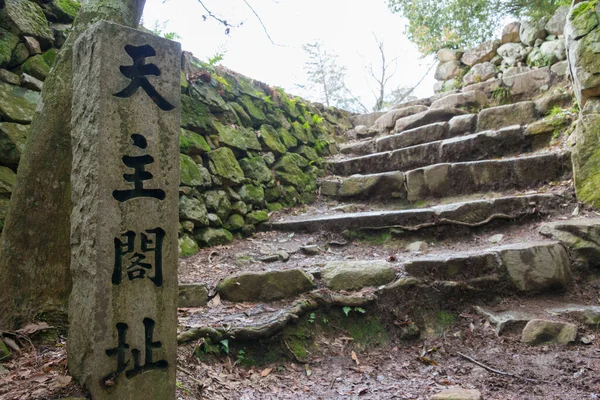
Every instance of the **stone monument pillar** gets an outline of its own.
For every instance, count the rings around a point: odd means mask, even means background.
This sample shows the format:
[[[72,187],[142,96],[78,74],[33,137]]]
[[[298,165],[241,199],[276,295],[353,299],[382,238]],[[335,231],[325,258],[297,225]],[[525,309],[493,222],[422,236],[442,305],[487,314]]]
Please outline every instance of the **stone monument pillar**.
[[[73,287],[69,303],[68,363],[71,374],[92,393],[92,399],[175,399],[177,305],[178,215],[180,92],[179,84],[181,52],[180,44],[109,22],[102,21],[93,25],[76,42],[73,54],[72,170],[71,265]]]

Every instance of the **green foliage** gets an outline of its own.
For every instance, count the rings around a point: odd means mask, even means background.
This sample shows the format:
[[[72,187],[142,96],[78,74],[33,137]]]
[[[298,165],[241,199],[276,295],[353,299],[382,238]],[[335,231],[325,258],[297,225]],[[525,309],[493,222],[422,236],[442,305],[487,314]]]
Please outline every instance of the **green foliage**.
[[[315,313],[310,313],[308,319],[308,323],[313,324],[315,323],[315,319],[316,317]]]
[[[352,307],[346,306],[342,308],[342,310],[346,316],[349,316],[349,313],[352,311],[362,314],[366,314],[366,310],[360,307]]]
[[[570,16],[571,21],[575,20],[576,18],[589,12],[595,12],[595,9],[598,2],[598,0],[592,0],[590,1],[585,1],[578,4],[574,7]]]
[[[433,53],[442,48],[468,48],[492,38],[500,23],[507,17],[525,17],[537,19],[543,16],[550,15],[560,6],[565,4],[567,0],[388,0],[388,5],[391,11],[400,14],[409,21],[406,31],[408,38],[417,45],[420,52],[425,55]]]
[[[314,114],[312,116],[312,120],[315,125],[317,125],[321,124],[324,120],[324,118],[319,116],[320,115]]]
[[[506,104],[509,102],[511,95],[511,91],[510,87],[500,86],[492,91],[491,96],[497,103],[501,105]]]

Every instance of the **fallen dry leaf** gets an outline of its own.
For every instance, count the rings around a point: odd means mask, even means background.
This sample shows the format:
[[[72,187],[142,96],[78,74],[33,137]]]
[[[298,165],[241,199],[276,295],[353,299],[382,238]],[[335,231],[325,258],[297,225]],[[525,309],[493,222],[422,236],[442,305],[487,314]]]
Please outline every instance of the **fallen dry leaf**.
[[[273,368],[266,368],[260,373],[261,377],[266,377],[272,372]]]
[[[353,351],[352,350],[351,358],[355,361],[357,365],[360,365],[360,362],[355,352]]]

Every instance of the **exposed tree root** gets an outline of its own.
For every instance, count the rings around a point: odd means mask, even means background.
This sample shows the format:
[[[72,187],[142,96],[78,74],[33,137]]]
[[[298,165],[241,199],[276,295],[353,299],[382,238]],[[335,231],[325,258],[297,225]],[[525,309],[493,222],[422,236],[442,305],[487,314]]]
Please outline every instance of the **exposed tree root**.
[[[299,300],[289,308],[280,311],[267,320],[243,326],[228,327],[224,326],[218,327],[201,327],[191,328],[178,335],[178,342],[183,343],[202,338],[209,338],[213,341],[219,341],[225,339],[248,340],[252,340],[270,337],[284,328],[287,324],[308,312],[313,311],[323,306],[365,306],[375,300],[375,295],[371,294],[363,295],[346,295],[323,290],[319,290],[309,294],[306,298]]]

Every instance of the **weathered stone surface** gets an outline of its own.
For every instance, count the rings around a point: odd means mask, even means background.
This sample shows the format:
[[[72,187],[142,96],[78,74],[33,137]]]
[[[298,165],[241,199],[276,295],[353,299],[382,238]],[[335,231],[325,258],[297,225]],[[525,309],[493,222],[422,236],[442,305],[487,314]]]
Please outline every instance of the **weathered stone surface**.
[[[356,142],[347,144],[342,146],[340,150],[340,154],[369,154],[375,152],[375,140],[366,140],[364,141]]]
[[[520,22],[513,22],[508,24],[504,27],[502,32],[501,39],[502,44],[511,43],[520,43]]]
[[[0,27],[0,66],[3,67],[7,65],[11,60],[13,52],[19,42],[19,37],[16,35],[5,30]]]
[[[354,175],[344,179],[334,194],[340,197],[377,197],[379,196],[388,198],[393,197],[404,197],[405,190],[404,187],[404,174],[399,171],[367,175]]]
[[[21,84],[24,88],[32,90],[39,92],[41,92],[41,91],[43,87],[43,82],[36,78],[25,73],[23,73],[22,76],[22,82]]]
[[[600,174],[600,138],[598,135],[598,130],[600,126],[600,114],[581,115],[575,131],[571,136],[576,143],[572,155],[575,187],[578,200],[597,208],[600,208]]]
[[[16,167],[20,160],[21,155],[24,150],[28,136],[29,126],[15,123],[3,122],[0,125],[0,164],[2,165]]]
[[[74,65],[86,65],[90,68],[73,69],[72,147],[73,151],[71,237],[71,268],[73,287],[69,302],[69,330],[68,353],[69,371],[97,399],[123,398],[142,399],[150,393],[157,398],[174,399],[177,350],[176,332],[177,316],[178,205],[180,100],[180,43],[104,21],[93,25],[79,37],[73,48]],[[124,49],[132,43],[145,43],[157,51],[151,60],[161,71],[160,77],[149,78],[154,88],[164,98],[164,102],[150,97],[142,88],[131,96],[113,96],[133,81],[121,73],[119,66],[131,65],[132,59]],[[137,180],[140,169],[148,174],[142,184]]]
[[[191,284],[179,284],[178,289],[178,307],[183,308],[195,308],[202,307],[206,305],[208,301],[208,289],[204,284],[196,283]]]
[[[21,77],[18,75],[5,69],[0,69],[0,81],[8,83],[12,85],[20,86],[21,82]]]
[[[259,210],[261,211],[256,211],[248,213],[246,217],[246,222],[251,225],[256,225],[265,222],[269,221],[269,217],[267,212],[263,210]]]
[[[559,241],[569,248],[571,255],[586,266],[593,267],[600,267],[600,218],[591,219],[578,219],[563,221],[558,221],[547,223],[541,226],[539,232],[543,235]]]
[[[0,115],[5,121],[29,124],[35,111],[37,105],[40,99],[40,94],[37,92],[29,90],[3,82],[0,82],[0,96],[3,100],[0,104]]]
[[[562,61],[566,59],[566,53],[565,44],[564,40],[557,40],[553,41],[549,41],[545,42],[540,46],[540,50],[542,55],[550,64],[554,64],[559,61]]]
[[[494,77],[498,71],[495,65],[490,62],[485,62],[474,65],[469,72],[464,76],[463,81],[466,85],[483,82],[489,79]]]
[[[369,127],[373,126],[376,120],[387,113],[386,111],[380,111],[367,114],[361,114],[350,117],[350,121],[354,126],[363,125]]]
[[[561,317],[566,317],[574,319],[584,324],[588,325],[597,326],[600,322],[600,306],[590,305],[585,305],[569,304],[567,305],[546,309],[546,312],[551,315]]]
[[[430,400],[484,400],[481,394],[478,390],[472,389],[465,389],[457,387],[458,388],[447,389],[443,391],[432,396]]]
[[[24,73],[28,74],[44,82],[50,71],[50,66],[45,62],[44,58],[40,55],[36,55],[27,59],[27,61],[23,64],[22,68]]]
[[[425,125],[417,128],[416,128],[403,131],[403,132],[383,137],[375,140],[375,148],[377,152],[380,152],[399,149],[425,143],[446,139],[449,135],[449,130],[448,123],[444,122]]]
[[[481,91],[485,93],[489,93],[493,91],[502,85],[502,79],[496,79],[494,80],[490,80],[485,82],[469,85],[463,88],[463,92],[477,91]]]
[[[338,195],[338,192],[341,185],[341,182],[334,178],[330,179],[324,179],[319,182],[320,195],[325,196],[334,197]]]
[[[284,145],[278,132],[272,126],[268,125],[262,125],[260,129],[261,137],[260,135],[261,140],[266,148],[266,151],[271,151],[275,154],[285,154],[287,150],[286,146]]]
[[[383,132],[388,132],[395,127],[397,120],[419,113],[423,112],[428,110],[428,107],[419,105],[414,106],[392,110],[383,115],[376,120],[373,126],[374,129]]]
[[[544,68],[535,69],[529,72],[524,73],[503,78],[502,80],[505,85],[510,88],[511,95],[517,95],[526,93],[535,94],[539,92],[540,88],[550,84],[552,80],[550,68],[546,67]]]
[[[9,167],[0,166],[0,195],[10,196],[16,183],[16,175]]]
[[[290,270],[261,272],[244,273],[224,279],[219,284],[216,289],[222,299],[236,302],[251,301],[272,301],[292,297],[298,294],[306,292],[316,287],[313,280],[312,276],[301,270],[295,269]]]
[[[466,114],[466,112],[459,109],[449,108],[440,108],[436,109],[432,109],[415,114],[407,117],[401,118],[396,121],[394,132],[398,133],[403,131],[438,122],[446,122],[458,115]]]
[[[477,121],[477,114],[467,114],[454,117],[448,122],[449,126],[449,133],[450,137],[453,137],[474,132],[476,127]]]
[[[179,217],[181,220],[190,221],[194,224],[195,227],[204,227],[209,225],[208,214],[205,204],[200,199],[184,196],[179,197]]]
[[[262,157],[256,156],[258,157],[251,157],[242,159],[238,162],[244,173],[247,178],[255,180],[262,183],[266,183],[273,180],[273,176],[271,170],[267,166],[265,162]]]
[[[456,49],[443,48],[443,49],[438,50],[437,54],[437,58],[440,62],[444,63],[447,62],[460,60],[465,51]]]
[[[322,270],[321,280],[325,286],[333,290],[359,290],[364,287],[375,286],[375,287],[387,284],[394,280],[395,276],[394,270],[390,264],[384,261],[330,261],[325,264]]]
[[[566,76],[569,72],[569,66],[567,61],[561,61],[551,66],[551,72],[555,74],[555,75],[559,77]]]
[[[492,252],[480,252],[476,254],[472,253],[449,255],[429,255],[416,258],[404,263],[402,266],[407,273],[426,282],[433,282],[442,280],[461,281],[468,282],[471,280],[498,273],[498,263],[495,256]]]
[[[233,236],[228,230],[224,229],[215,228],[209,227],[205,227],[194,232],[194,237],[198,243],[202,247],[211,247],[215,246],[228,244],[233,241]]]
[[[600,41],[600,29],[595,29],[585,37],[578,41],[572,41],[569,43],[568,54],[570,68],[572,75],[574,92],[582,109],[590,98],[600,96],[600,51],[597,46]]]
[[[442,108],[461,108],[463,107],[468,108],[473,107],[478,108],[487,104],[488,104],[488,98],[483,92],[477,91],[472,92],[458,93],[443,98],[435,101],[431,104],[431,109]],[[483,64],[477,64],[480,65],[486,65],[485,63]],[[474,67],[472,70],[476,69]]]
[[[498,129],[513,125],[524,125],[535,121],[537,118],[535,103],[531,101],[526,101],[507,105],[494,107],[482,110],[478,115],[477,132],[493,129]]]
[[[539,319],[535,319],[528,322],[522,332],[521,340],[528,345],[537,345],[549,343],[554,343],[560,345],[566,345],[574,341],[577,336],[577,328],[576,324]]]
[[[216,175],[226,181],[234,183],[241,183],[244,178],[244,174],[240,167],[238,162],[234,154],[231,149],[224,147],[212,151],[207,154],[209,161],[209,168],[212,174]]]
[[[546,25],[545,28],[548,34],[558,36],[563,34],[570,8],[569,6],[560,6],[555,12]]]
[[[522,61],[526,58],[529,52],[523,44],[519,43],[506,43],[498,48],[498,53],[503,59],[503,63],[508,66],[513,66]]]
[[[0,23],[13,33],[19,36],[32,36],[39,40],[44,47],[48,47],[53,43],[54,39],[52,32],[48,26],[48,22],[41,8],[34,2],[23,0],[5,0],[4,6],[0,11]]]
[[[436,80],[441,81],[445,81],[456,77],[460,74],[461,68],[461,62],[457,60],[454,60],[446,62],[441,62],[437,68],[434,76]]]
[[[510,67],[505,70],[502,75],[503,79],[509,78],[510,77],[532,71],[532,68],[528,66],[518,66],[516,67]]]
[[[499,253],[503,266],[506,270],[513,284],[519,291],[532,293],[565,288],[571,282],[571,273],[568,255],[565,249],[559,242],[545,243],[531,243],[507,245],[500,248]]]
[[[431,197],[439,198],[454,195],[461,195],[479,192],[496,191],[512,189],[523,189],[535,187],[544,183],[568,178],[571,166],[569,153],[550,153],[545,154],[499,160],[489,160],[449,164],[438,164],[410,171],[406,173],[408,196],[409,202]]]
[[[466,65],[471,66],[488,61],[492,60],[496,54],[496,52],[501,43],[499,40],[485,42],[465,52],[460,60]]]
[[[520,39],[522,43],[528,46],[533,46],[537,39],[545,39],[547,35],[545,28],[549,18],[542,18],[534,21],[522,21],[520,28]]]
[[[558,197],[551,195],[526,195],[524,196],[507,197],[458,203],[419,209],[384,211],[379,211],[326,215],[322,216],[280,220],[269,224],[270,228],[285,231],[295,231],[320,232],[326,230],[340,232],[347,229],[358,229],[396,226],[404,228],[417,229],[428,226],[459,223],[476,224],[482,224],[494,219],[500,215],[507,218],[514,218],[531,213],[535,207],[537,211],[548,212],[556,209],[559,203]]]
[[[512,333],[522,332],[522,330],[529,321],[536,318],[536,314],[531,312],[518,310],[512,310],[495,312],[478,306],[475,307],[476,312],[488,320],[491,325],[495,326],[497,335],[501,335],[507,332],[514,332]]]
[[[589,33],[598,26],[599,20],[595,11],[590,7],[592,3],[588,1],[583,1],[573,6],[567,18],[567,23],[564,32],[568,41],[580,39]]]
[[[202,135],[185,129],[181,129],[180,132],[180,145],[179,143],[180,152],[187,155],[201,155],[206,153],[212,150]]]

